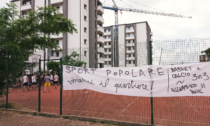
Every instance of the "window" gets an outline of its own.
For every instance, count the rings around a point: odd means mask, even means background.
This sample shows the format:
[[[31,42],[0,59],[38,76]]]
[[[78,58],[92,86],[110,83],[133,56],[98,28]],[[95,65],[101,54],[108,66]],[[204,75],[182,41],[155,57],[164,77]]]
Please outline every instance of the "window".
[[[54,51],[51,51],[51,55],[52,57],[54,53],[52,52]]]
[[[84,9],[87,10],[87,6],[88,5],[84,4]]]
[[[88,43],[87,42],[87,39],[84,39],[84,44]]]
[[[84,30],[85,34],[87,32],[87,28],[85,26]]]
[[[84,16],[84,21],[87,21],[87,16]]]
[[[56,52],[56,57],[59,57],[59,52]]]
[[[135,60],[133,62],[135,65]]]
[[[84,51],[84,56],[87,56],[87,51]]]
[[[27,15],[27,12],[22,12],[22,15]]]

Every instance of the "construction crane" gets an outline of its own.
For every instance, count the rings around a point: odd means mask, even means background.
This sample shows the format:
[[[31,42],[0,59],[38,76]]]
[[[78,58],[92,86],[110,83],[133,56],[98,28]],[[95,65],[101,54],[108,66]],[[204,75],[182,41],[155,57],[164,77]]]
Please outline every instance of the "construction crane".
[[[123,11],[134,12],[139,13],[150,14],[154,15],[167,16],[171,17],[186,18],[193,18],[190,16],[186,16],[178,14],[170,13],[159,12],[153,11],[144,10],[138,9],[134,9],[128,8],[118,7],[114,0],[112,0],[112,1],[114,5],[115,6],[103,6],[104,10],[105,9],[113,10],[115,13],[115,22],[114,35],[114,39],[113,48],[114,46],[113,54],[114,54],[112,59],[113,59],[112,61],[117,61],[117,62],[114,63],[113,66],[114,67],[118,67],[118,59],[117,60],[118,56],[118,50],[117,46],[118,42],[117,38],[118,30],[118,11]]]

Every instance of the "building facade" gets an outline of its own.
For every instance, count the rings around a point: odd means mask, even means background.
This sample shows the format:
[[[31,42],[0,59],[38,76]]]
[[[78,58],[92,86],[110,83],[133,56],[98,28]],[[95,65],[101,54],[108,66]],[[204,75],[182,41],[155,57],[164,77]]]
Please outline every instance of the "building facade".
[[[150,27],[147,22],[137,22],[139,23],[123,24],[119,25],[118,28],[117,41],[118,39],[116,46],[118,47],[114,47],[114,42],[115,44],[114,37],[114,26],[112,26],[104,27],[104,36],[105,40],[104,49],[104,61],[105,59],[104,67],[111,67],[115,66],[120,67],[133,67],[145,65],[148,65],[150,61],[150,54],[149,50],[150,50],[149,44],[152,40],[152,33]],[[118,50],[115,53],[114,50]],[[113,58],[116,57],[118,58]]]
[[[36,10],[40,7],[44,7],[46,5],[53,6],[58,8],[61,15],[73,21],[77,30],[77,33],[70,34],[68,33],[62,33],[58,35],[50,35],[50,37],[56,39],[58,43],[60,48],[56,50],[54,49],[46,49],[46,56],[45,58],[49,60],[58,59],[66,55],[70,55],[74,50],[81,56],[76,60],[80,60],[86,62],[86,67],[95,68],[100,68],[104,66],[104,58],[103,60],[104,52],[104,46],[103,31],[104,33],[103,25],[104,21],[103,16],[104,11],[100,0],[11,0],[17,7],[18,14],[27,16],[27,13],[32,10]],[[44,54],[43,50],[34,50],[35,55],[41,55],[41,59],[44,59]]]

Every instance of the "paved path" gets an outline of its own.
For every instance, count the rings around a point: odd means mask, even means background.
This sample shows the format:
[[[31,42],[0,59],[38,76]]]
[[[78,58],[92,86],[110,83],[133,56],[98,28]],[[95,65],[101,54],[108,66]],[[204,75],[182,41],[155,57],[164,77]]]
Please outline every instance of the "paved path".
[[[39,116],[35,116],[27,114],[23,114],[15,112],[9,111],[0,111],[0,126],[112,126],[110,125],[103,124],[97,123],[86,122],[84,121],[72,120],[60,118],[54,118]]]

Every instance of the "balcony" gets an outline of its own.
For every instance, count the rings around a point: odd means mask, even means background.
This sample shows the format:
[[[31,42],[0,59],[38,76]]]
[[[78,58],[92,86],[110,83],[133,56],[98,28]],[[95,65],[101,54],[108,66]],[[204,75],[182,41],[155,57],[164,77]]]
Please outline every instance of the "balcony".
[[[97,32],[100,34],[103,34],[104,32],[104,28],[102,26],[98,26],[97,28]]]
[[[104,58],[98,58],[98,63],[102,63],[103,65],[104,61]]]
[[[97,10],[98,14],[103,14],[104,12],[104,10],[102,6],[101,5],[97,7]]]
[[[59,8],[59,10],[58,10],[60,14],[63,14],[63,8]]]
[[[111,31],[106,31],[108,32],[104,32],[104,35],[111,35]]]
[[[104,52],[105,55],[111,55],[111,51],[109,52]]]
[[[126,53],[135,53],[135,50],[127,50]]]
[[[132,28],[128,29],[126,29],[126,33],[134,33],[134,29]]]
[[[105,68],[113,67],[111,65],[104,65],[104,69]]]
[[[51,4],[62,4],[63,2],[63,0],[51,0]]]
[[[58,35],[51,35],[50,37],[55,39],[62,38],[63,38],[63,34],[61,33]]]
[[[135,57],[126,57],[126,60],[135,60]]]
[[[108,42],[112,41],[111,38],[110,36],[110,38],[106,37],[104,41],[108,41]]]
[[[102,47],[98,47],[98,51],[96,52],[100,53],[104,53],[104,48]]]
[[[126,38],[127,40],[134,39],[134,35],[132,36],[126,36]]]
[[[27,2],[27,3],[21,6],[21,11],[25,11],[33,9],[32,8],[32,7],[30,3],[31,2]]]
[[[97,21],[99,24],[103,24],[104,22],[104,20],[102,16],[98,15],[97,17]]]
[[[104,48],[111,48],[111,45],[104,45]]]
[[[98,37],[97,40],[98,43],[102,43],[103,45],[104,41],[104,38],[102,37]]]
[[[130,47],[135,46],[135,43],[126,43],[126,46]]]
[[[126,64],[126,67],[135,67],[135,64]]]
[[[111,58],[104,58],[104,61],[111,61]]]

